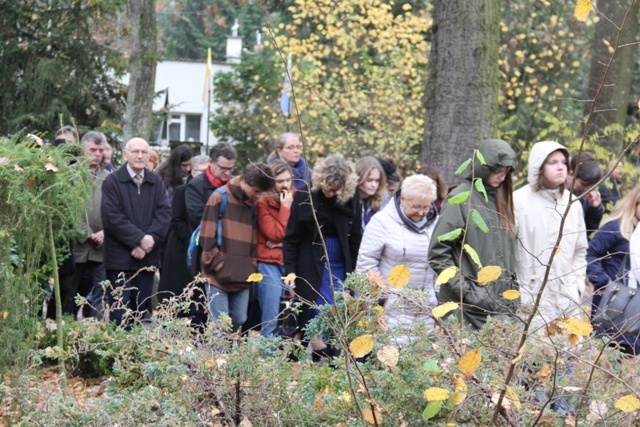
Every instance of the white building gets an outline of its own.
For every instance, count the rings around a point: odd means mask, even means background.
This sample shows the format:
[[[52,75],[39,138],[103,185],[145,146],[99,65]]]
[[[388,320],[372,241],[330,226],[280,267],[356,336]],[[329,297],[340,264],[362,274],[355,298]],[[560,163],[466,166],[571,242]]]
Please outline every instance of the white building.
[[[161,147],[161,151],[168,153],[170,146],[174,146],[184,143],[192,143],[195,147],[201,147],[201,154],[208,154],[208,149],[218,141],[208,126],[208,112],[213,112],[219,106],[214,103],[210,94],[206,93],[205,82],[206,61],[174,60],[165,60],[157,63],[155,85],[155,93],[165,92],[154,99],[153,109],[154,113],[168,111],[168,122],[164,122],[154,129],[152,138],[150,142],[152,146]],[[239,62],[242,48],[242,39],[236,35],[228,37],[227,43],[227,61],[223,63],[212,63],[209,85],[209,90],[213,90],[213,78],[217,72],[227,72],[232,70],[232,64]],[[128,84],[128,75],[123,78],[123,83]],[[209,109],[206,108],[209,101]]]

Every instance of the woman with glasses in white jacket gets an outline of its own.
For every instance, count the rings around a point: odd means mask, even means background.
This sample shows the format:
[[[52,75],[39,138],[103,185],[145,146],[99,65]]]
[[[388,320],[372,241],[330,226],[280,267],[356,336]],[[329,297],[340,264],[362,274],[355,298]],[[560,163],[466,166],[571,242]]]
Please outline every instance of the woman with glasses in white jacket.
[[[397,344],[406,345],[411,341],[411,329],[420,321],[428,328],[433,328],[433,321],[430,317],[428,308],[432,308],[438,305],[434,287],[436,275],[428,263],[427,252],[438,215],[433,203],[437,197],[436,185],[429,177],[422,175],[413,175],[403,181],[400,189],[382,211],[372,217],[364,232],[358,256],[356,271],[364,273],[370,270],[386,278],[393,267],[402,264],[409,268],[410,276],[408,286],[400,290],[394,290],[385,304],[385,314],[389,326],[396,331]],[[402,295],[407,290],[421,291],[425,293],[406,298]]]

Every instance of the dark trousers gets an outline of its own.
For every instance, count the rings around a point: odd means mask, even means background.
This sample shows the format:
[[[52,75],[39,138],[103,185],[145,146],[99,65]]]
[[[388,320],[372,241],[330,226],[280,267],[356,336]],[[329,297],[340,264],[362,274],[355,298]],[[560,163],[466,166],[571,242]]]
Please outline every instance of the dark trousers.
[[[75,297],[77,293],[86,298],[90,292],[92,287],[97,287],[101,281],[106,279],[105,271],[102,263],[92,261],[88,261],[84,263],[76,263],[74,271],[68,274],[64,274],[60,276],[60,285],[62,309],[63,314],[71,315],[75,318],[78,311],[78,307],[75,303]],[[52,296],[49,301],[47,311],[47,318],[55,318],[55,298]],[[91,279],[91,286],[85,289],[80,289],[80,285],[85,274],[89,275]]]
[[[111,288],[107,290],[107,303],[110,309],[109,319],[117,325],[122,325],[124,320],[124,326],[131,326],[135,321],[147,316],[147,312],[150,307],[154,275],[154,271],[128,271],[106,270],[107,278],[111,284]],[[126,309],[130,310],[133,312],[123,320]],[[120,299],[122,301],[117,303],[117,308],[113,308]]]

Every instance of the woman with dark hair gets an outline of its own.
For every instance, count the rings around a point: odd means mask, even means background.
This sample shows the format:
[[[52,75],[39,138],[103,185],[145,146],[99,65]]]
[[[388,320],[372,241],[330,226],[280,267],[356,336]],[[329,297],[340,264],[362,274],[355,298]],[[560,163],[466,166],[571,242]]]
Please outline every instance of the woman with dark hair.
[[[174,191],[180,186],[187,183],[191,178],[190,172],[194,154],[192,148],[186,144],[182,144],[174,149],[167,160],[166,160],[157,168],[156,172],[163,180],[169,196],[169,202],[172,202]]]
[[[457,273],[439,288],[438,303],[454,302],[460,304],[459,310],[454,310],[451,314],[473,328],[480,329],[486,322],[488,315],[509,316],[515,309],[517,302],[506,300],[502,295],[504,291],[518,288],[515,275],[516,267],[515,257],[516,247],[512,172],[516,162],[516,154],[506,141],[494,139],[482,142],[477,149],[484,161],[475,154],[473,167],[465,180],[451,192],[447,200],[469,191],[469,198],[462,203],[445,202],[429,246],[429,263],[437,274],[451,267],[457,267]],[[477,253],[481,266],[501,266],[501,275],[488,286],[477,282],[480,267],[466,246],[470,247]],[[488,230],[479,227],[476,221],[469,221],[474,212],[480,215]],[[483,185],[487,195],[478,191],[479,179]],[[452,231],[454,235],[446,239],[439,238]]]
[[[515,192],[514,197],[517,227],[517,272],[523,304],[533,304],[539,296],[551,254],[556,252],[541,299],[537,314],[533,321],[533,326],[542,327],[560,318],[580,316],[582,311],[580,304],[585,289],[587,240],[585,222],[581,203],[572,203],[565,218],[560,245],[556,246],[563,218],[570,200],[570,191],[564,188],[569,172],[569,152],[565,147],[555,141],[543,141],[534,144],[530,151],[528,163],[528,184]]]
[[[285,284],[293,285],[296,293],[304,304],[298,319],[300,328],[304,328],[315,313],[314,306],[334,303],[333,292],[340,292],[347,273],[354,271],[362,235],[360,216],[360,204],[357,189],[358,178],[352,163],[344,159],[341,155],[335,154],[327,157],[314,166],[313,188],[310,193],[299,191],[295,194],[283,246],[285,273],[297,275],[295,279],[285,280]],[[328,260],[323,248],[323,238],[328,255]],[[327,266],[327,261],[330,267],[331,277]]]
[[[446,199],[448,192],[448,188],[444,180],[440,171],[437,167],[429,165],[425,165],[419,169],[418,173],[429,177],[435,182],[437,190],[437,197],[434,203],[438,213],[440,213],[443,201]]]
[[[364,230],[366,226],[373,216],[382,209],[388,200],[386,185],[386,176],[383,168],[378,160],[371,156],[367,156],[358,160],[355,166],[355,169],[358,176],[358,190],[362,207],[362,229]]]

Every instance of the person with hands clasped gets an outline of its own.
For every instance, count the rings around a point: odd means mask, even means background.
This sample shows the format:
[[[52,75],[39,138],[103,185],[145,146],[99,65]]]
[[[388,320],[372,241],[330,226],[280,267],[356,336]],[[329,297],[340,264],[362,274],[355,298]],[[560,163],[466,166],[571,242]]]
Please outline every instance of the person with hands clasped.
[[[155,173],[145,169],[149,156],[149,145],[143,138],[133,138],[125,145],[124,156],[127,163],[105,178],[102,187],[101,216],[104,229],[104,262],[107,278],[111,282],[112,290],[107,292],[107,303],[112,306],[117,298],[122,298],[123,307],[111,311],[110,320],[119,325],[123,323],[126,307],[139,316],[145,315],[150,305],[154,274],[153,267],[160,268],[160,245],[167,233],[171,217],[171,213],[162,179]],[[132,318],[125,321],[127,327],[131,326]]]
[[[284,276],[284,264],[282,248],[282,244],[285,234],[295,191],[293,184],[293,174],[288,164],[281,160],[275,160],[270,164],[275,178],[275,185],[273,193],[267,193],[257,202],[258,242],[257,258],[258,262],[258,272],[262,274],[263,278],[256,286],[255,293],[261,309],[261,336],[267,337],[275,333],[277,326],[277,320],[283,287],[282,276]]]

